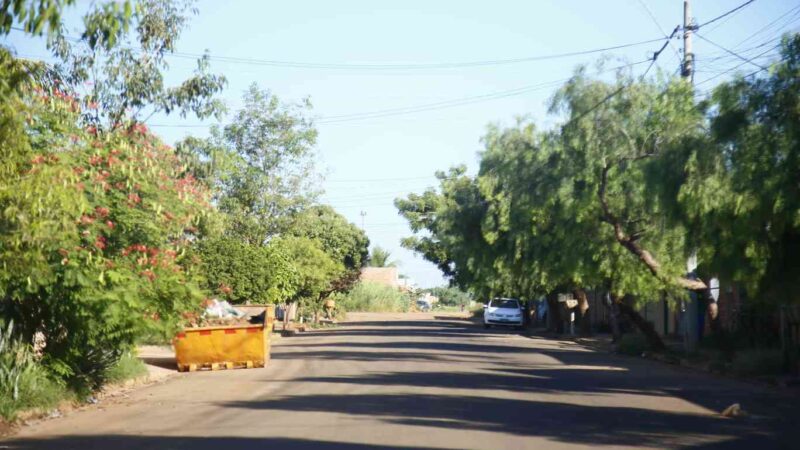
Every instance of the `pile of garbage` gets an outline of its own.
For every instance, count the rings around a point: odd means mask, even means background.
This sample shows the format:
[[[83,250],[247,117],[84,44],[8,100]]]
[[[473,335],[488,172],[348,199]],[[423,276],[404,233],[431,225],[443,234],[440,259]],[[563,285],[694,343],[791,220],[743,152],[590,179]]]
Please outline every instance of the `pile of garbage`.
[[[205,309],[200,317],[190,322],[189,327],[221,326],[245,324],[250,323],[250,317],[244,312],[233,307],[229,302],[216,299],[212,299],[205,302]]]

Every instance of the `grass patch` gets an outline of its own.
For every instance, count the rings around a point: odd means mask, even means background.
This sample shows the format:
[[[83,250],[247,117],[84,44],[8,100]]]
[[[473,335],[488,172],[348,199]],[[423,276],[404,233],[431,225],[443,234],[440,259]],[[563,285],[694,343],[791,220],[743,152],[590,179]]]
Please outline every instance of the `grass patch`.
[[[374,283],[366,282],[360,282],[348,293],[343,295],[339,294],[334,297],[337,304],[337,309],[340,308],[348,312],[406,312],[409,308],[411,297],[395,288]]]
[[[9,422],[14,421],[20,411],[35,408],[50,408],[69,395],[64,385],[54,380],[51,375],[36,359],[31,346],[12,338],[13,322],[4,328],[0,327],[0,417]]]
[[[125,352],[122,356],[106,373],[108,383],[119,383],[146,375],[148,371],[146,365],[137,357],[131,352]]]

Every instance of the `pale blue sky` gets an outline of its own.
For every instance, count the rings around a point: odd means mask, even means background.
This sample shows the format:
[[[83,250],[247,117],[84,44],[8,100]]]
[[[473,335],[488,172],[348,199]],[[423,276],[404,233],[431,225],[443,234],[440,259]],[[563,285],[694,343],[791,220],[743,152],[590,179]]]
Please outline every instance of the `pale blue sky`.
[[[179,52],[200,53],[207,49],[213,57],[245,58],[247,63],[212,61],[212,72],[225,74],[230,84],[222,95],[232,110],[239,106],[241,93],[253,81],[288,101],[310,96],[318,119],[320,167],[326,176],[324,200],[359,226],[365,211],[364,224],[372,244],[388,248],[401,263],[401,270],[423,286],[444,284],[437,268],[400,247],[399,240],[410,233],[393,206],[393,198],[434,184],[433,172],[464,163],[474,173],[486,124],[494,122],[511,124],[516,116],[529,115],[547,125],[554,119],[546,117],[546,102],[557,86],[548,83],[568,77],[577,64],[596,62],[600,54],[506,64],[450,68],[412,68],[338,67],[342,65],[402,65],[452,63],[521,58],[610,47],[659,38],[682,22],[682,0],[422,1],[386,2],[372,1],[208,1],[198,2],[199,11],[180,40]],[[797,30],[800,23],[800,1],[757,0],[743,10],[698,31],[712,41],[751,58],[769,49],[781,31]],[[698,89],[706,90],[729,75],[712,78],[743,62],[705,41],[695,38]],[[356,120],[325,121],[325,117],[382,111],[492,94],[541,84],[545,86],[498,98],[475,99],[456,106]],[[204,135],[203,122],[175,117],[153,117],[149,122],[167,142],[174,142],[186,135]],[[744,2],[740,0],[694,0],[693,15],[701,24]],[[43,42],[12,32],[5,42],[23,56],[46,58]],[[606,52],[607,56],[633,62],[647,59],[661,44],[652,43]],[[658,67],[671,74],[676,71],[682,41],[674,39],[658,60]],[[170,79],[177,81],[195,66],[191,59],[171,57]],[[259,63],[251,60],[332,64],[336,67],[288,67]],[[90,2],[81,1],[67,13],[67,22],[73,24]],[[746,63],[738,69],[746,74],[757,68]],[[646,68],[646,64],[634,67],[637,74]]]

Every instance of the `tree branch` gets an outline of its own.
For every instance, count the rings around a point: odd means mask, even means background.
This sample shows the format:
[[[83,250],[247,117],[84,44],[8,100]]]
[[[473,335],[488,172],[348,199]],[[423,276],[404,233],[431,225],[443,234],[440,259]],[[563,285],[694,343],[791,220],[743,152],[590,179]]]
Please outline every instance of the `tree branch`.
[[[637,241],[637,237],[628,235],[623,228],[620,220],[611,210],[606,197],[609,166],[605,165],[602,170],[601,175],[601,181],[598,191],[598,196],[602,210],[601,220],[606,223],[610,224],[613,228],[616,241],[639,259],[655,277],[667,283],[676,285],[689,290],[698,291],[707,289],[706,284],[700,280],[694,280],[683,277],[668,278],[663,276],[660,263],[649,251],[641,247]]]

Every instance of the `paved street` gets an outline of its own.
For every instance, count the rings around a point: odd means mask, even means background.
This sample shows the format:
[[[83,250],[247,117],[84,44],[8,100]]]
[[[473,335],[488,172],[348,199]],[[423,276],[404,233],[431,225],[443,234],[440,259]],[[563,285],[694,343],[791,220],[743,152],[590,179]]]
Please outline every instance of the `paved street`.
[[[797,397],[781,391],[671,368],[659,363],[593,352],[570,342],[523,337],[506,330],[489,330],[461,320],[435,320],[429,315],[402,314],[382,315],[354,315],[356,321],[341,327],[277,340],[269,368],[182,374],[166,382],[138,390],[125,399],[25,428],[16,436],[0,443],[0,448],[29,449],[129,449],[152,448],[183,449],[337,449],[442,448],[451,449],[552,448],[594,446],[657,448],[685,446],[771,449],[797,441]],[[737,401],[751,414],[743,419],[724,419],[716,413]]]

